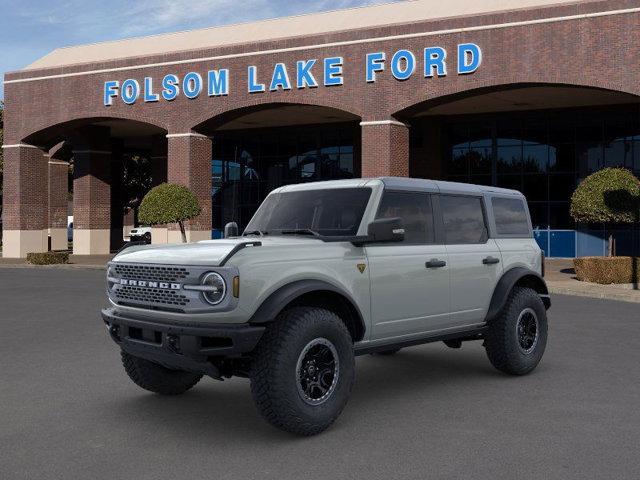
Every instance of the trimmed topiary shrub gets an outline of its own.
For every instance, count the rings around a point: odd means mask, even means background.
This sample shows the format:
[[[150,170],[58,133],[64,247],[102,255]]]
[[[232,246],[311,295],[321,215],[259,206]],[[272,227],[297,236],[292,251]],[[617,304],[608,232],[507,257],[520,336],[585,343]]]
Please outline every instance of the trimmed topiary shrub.
[[[575,222],[613,224],[628,224],[637,223],[640,216],[640,180],[628,170],[623,168],[606,168],[592,174],[582,181],[571,197],[570,213]],[[609,237],[609,256],[613,255],[614,245],[613,236]]]
[[[67,264],[69,260],[69,252],[64,252],[48,251],[50,252],[34,253],[27,253],[27,262],[34,265],[44,265],[63,264]]]
[[[141,223],[151,225],[178,223],[182,236],[183,243],[186,243],[186,236],[184,226],[184,222],[201,214],[201,208],[195,195],[186,187],[181,185],[165,183],[157,186],[150,190],[145,196],[140,204],[138,218]]]
[[[640,197],[640,180],[628,170],[623,168],[605,168],[589,176],[582,181],[571,197],[571,215],[576,222],[595,223],[633,223],[637,220]]]
[[[640,263],[640,258],[635,257],[583,257],[574,259],[574,263],[576,274],[578,280],[602,284],[627,284],[640,282],[640,276],[638,270]]]

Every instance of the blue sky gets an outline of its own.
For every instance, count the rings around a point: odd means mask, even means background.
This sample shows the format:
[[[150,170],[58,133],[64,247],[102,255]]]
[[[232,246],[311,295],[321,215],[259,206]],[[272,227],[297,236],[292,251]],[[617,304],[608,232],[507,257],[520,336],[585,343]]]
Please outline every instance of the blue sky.
[[[0,76],[6,72],[20,69],[53,50],[60,47],[167,32],[185,30],[261,19],[389,2],[391,0],[315,0],[311,1],[279,0],[115,0],[108,1],[84,0],[49,1],[45,0],[0,0]],[[4,98],[4,87],[0,83],[0,99]]]

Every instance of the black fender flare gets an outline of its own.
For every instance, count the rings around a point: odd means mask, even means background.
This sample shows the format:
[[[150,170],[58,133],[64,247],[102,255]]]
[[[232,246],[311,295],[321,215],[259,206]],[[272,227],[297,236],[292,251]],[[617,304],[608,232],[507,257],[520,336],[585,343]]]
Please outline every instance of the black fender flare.
[[[248,323],[258,325],[272,322],[285,307],[292,302],[303,295],[308,293],[326,291],[337,294],[344,298],[356,325],[354,325],[359,340],[363,337],[366,327],[362,313],[350,294],[338,287],[328,282],[320,280],[300,280],[292,282],[281,287],[269,295],[262,303],[251,317]]]
[[[498,282],[494,290],[486,318],[487,323],[498,316],[505,306],[510,293],[516,284],[521,283],[534,289],[540,296],[547,310],[551,304],[548,289],[544,278],[536,272],[527,268],[521,267],[515,267],[504,273]]]

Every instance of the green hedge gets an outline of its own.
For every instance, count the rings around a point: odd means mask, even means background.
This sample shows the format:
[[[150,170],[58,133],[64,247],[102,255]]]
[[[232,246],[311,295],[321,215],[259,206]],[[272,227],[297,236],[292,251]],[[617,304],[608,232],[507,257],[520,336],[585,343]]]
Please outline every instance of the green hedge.
[[[640,257],[581,257],[574,259],[574,266],[578,280],[602,284],[628,284],[640,281],[640,276],[638,272],[640,269]]]
[[[27,253],[27,262],[34,265],[42,265],[63,264],[67,264],[69,260],[69,252],[61,252],[49,251],[51,252],[35,253]]]

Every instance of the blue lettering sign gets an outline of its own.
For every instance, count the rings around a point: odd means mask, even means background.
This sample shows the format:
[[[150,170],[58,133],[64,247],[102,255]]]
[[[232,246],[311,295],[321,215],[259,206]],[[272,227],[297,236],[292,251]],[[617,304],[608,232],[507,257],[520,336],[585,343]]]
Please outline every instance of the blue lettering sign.
[[[259,93],[265,91],[265,85],[257,82],[257,66],[248,66],[248,93]]]
[[[314,88],[318,87],[318,84],[311,70],[318,60],[312,58],[311,60],[299,61],[296,64],[296,84],[298,89],[307,88],[305,87]]]
[[[111,106],[113,103],[113,98],[117,97],[118,93],[119,81],[108,81],[104,83],[104,106]]]
[[[163,98],[168,101],[172,101],[177,97],[179,93],[179,89],[178,85],[179,81],[177,76],[173,74],[169,74],[163,78],[162,85],[163,89],[161,94]]]
[[[111,107],[118,97],[126,104],[133,105],[141,98],[146,104],[161,101],[174,101],[182,92],[187,99],[195,99],[206,93],[208,97],[229,96],[231,77],[230,69],[212,69],[205,72],[191,71],[180,77],[175,74],[167,74],[162,79],[149,76],[138,79],[114,80],[105,81],[103,85],[103,104]],[[389,66],[390,76],[399,81],[406,81],[414,75],[417,68],[422,69],[425,78],[447,77],[447,50],[439,46],[431,46],[423,49],[422,55],[417,58],[411,50],[401,48],[394,53],[381,51],[366,53],[364,66],[366,83],[375,83],[380,76],[387,75],[387,55],[390,55]],[[341,55],[319,59],[296,60],[295,83],[296,89],[319,88],[319,82],[314,73],[315,67],[317,75],[323,74],[323,85],[327,87],[344,85],[344,59]],[[459,75],[472,74],[480,68],[483,58],[481,48],[476,43],[462,43],[457,45],[457,71]],[[264,78],[268,82],[268,88],[270,92],[291,91],[293,79],[289,75],[286,63],[278,62],[273,64],[272,79]],[[249,93],[262,93],[267,91],[267,84],[260,81],[257,66],[252,65],[247,67],[247,89]],[[322,72],[318,73],[316,64],[321,64]]]
[[[137,80],[133,79],[126,79],[122,84],[121,95],[123,102],[130,105],[135,103],[139,96],[140,92],[140,86]]]
[[[343,69],[343,57],[329,57],[324,60],[324,85],[328,86],[343,85],[343,79],[342,75]]]
[[[274,68],[274,69],[270,86],[270,91],[275,91],[281,88],[284,90],[290,90],[291,86],[286,67],[285,63],[277,63]]]
[[[200,94],[202,90],[202,79],[201,75],[195,72],[188,72],[183,79],[183,84],[182,86],[184,94],[187,98],[192,99],[197,98]]]
[[[221,70],[210,70],[208,73],[208,96],[225,96],[229,94],[229,69],[223,69]]]
[[[473,43],[458,44],[458,74],[469,74],[474,72],[478,69],[482,62],[482,53],[480,47]]]
[[[369,83],[376,81],[376,73],[384,71],[385,67],[386,54],[383,52],[377,52],[375,53],[371,53],[366,55],[366,81]]]
[[[415,72],[416,60],[414,54],[408,50],[398,50],[393,56],[391,62],[391,71],[393,76],[398,80],[407,80]]]
[[[159,101],[159,94],[153,92],[153,79],[150,77],[145,77],[144,82],[144,102],[155,102]]]
[[[433,77],[434,69],[438,77],[447,75],[446,62],[446,50],[441,47],[430,47],[424,49],[424,76],[428,78]]]

